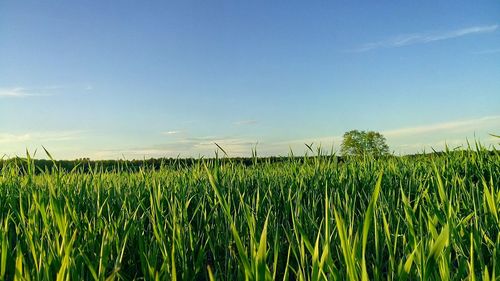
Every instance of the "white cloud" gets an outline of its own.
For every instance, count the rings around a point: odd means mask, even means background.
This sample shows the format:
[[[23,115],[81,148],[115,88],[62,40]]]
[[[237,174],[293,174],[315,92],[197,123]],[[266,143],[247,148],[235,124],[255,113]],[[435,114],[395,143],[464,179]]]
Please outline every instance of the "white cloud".
[[[95,159],[138,159],[156,157],[197,157],[204,156],[213,157],[216,150],[219,150],[215,142],[226,151],[230,157],[250,156],[252,148],[256,145],[257,141],[249,140],[244,138],[230,137],[203,136],[201,137],[185,137],[166,143],[140,147],[130,147],[130,148],[102,150],[92,153],[89,155]],[[220,151],[219,155],[223,154]]]
[[[257,141],[255,140],[237,137],[230,137],[205,136],[201,137],[193,137],[185,138],[176,142],[169,144],[173,149],[177,148],[182,149],[184,153],[209,154],[218,149],[216,143],[220,146],[231,156],[242,156],[250,153],[252,147],[256,145]]]
[[[423,44],[438,41],[446,40],[475,34],[488,33],[495,32],[498,28],[498,24],[493,25],[475,26],[440,33],[435,32],[421,33],[417,33],[401,35],[395,37],[380,41],[376,42],[367,43],[356,49],[352,50],[354,52],[364,52],[376,49],[387,48],[394,48],[418,44]]]
[[[253,149],[255,147],[259,156],[287,156],[291,150],[295,156],[303,155],[306,153],[311,154],[311,151],[306,147],[310,145],[315,154],[319,147],[323,153],[337,152],[342,141],[342,136],[323,136],[321,137],[317,137],[294,139],[274,141],[259,141],[259,143],[254,143]],[[250,154],[251,150],[247,148],[247,154]]]
[[[322,137],[317,137],[298,139],[283,141],[276,142],[272,144],[275,148],[284,147],[290,149],[295,153],[305,151],[309,151],[305,144],[310,145],[312,144],[313,149],[320,147],[324,150],[328,151],[332,149],[337,149],[340,145],[343,139],[343,136],[324,136]]]
[[[238,126],[253,125],[258,123],[258,121],[256,120],[242,120],[234,122],[233,121],[233,125]]]
[[[22,98],[40,96],[51,96],[51,94],[43,93],[36,92],[25,88],[19,87],[14,87],[12,88],[0,88],[0,98]]]
[[[20,133],[16,134],[10,133],[0,133],[0,144],[17,144],[21,143],[46,142],[52,142],[71,141],[80,138],[83,131],[60,131],[56,132],[40,132]]]
[[[443,133],[447,131],[458,132],[467,132],[473,131],[476,129],[480,129],[488,125],[500,124],[500,116],[487,116],[480,118],[472,119],[455,121],[426,125],[413,127],[409,127],[391,130],[382,131],[383,135],[389,138],[394,138],[426,134],[438,132]]]
[[[498,146],[500,143],[490,138],[485,138],[477,139],[462,137],[464,138],[454,138],[435,141],[420,142],[412,143],[403,143],[405,144],[392,145],[391,148],[395,153],[400,155],[421,153],[423,152],[442,151],[447,148],[451,150],[456,149],[466,149],[468,146],[467,140],[468,141],[472,149],[475,149],[475,141],[478,141],[483,147],[489,148],[492,146]]]
[[[25,89],[20,87],[15,87],[17,88],[4,88],[0,89],[0,97],[7,98],[20,98],[30,96],[34,94],[32,94],[26,93]]]
[[[182,131],[175,130],[170,131],[162,132],[162,134],[167,135],[175,135],[180,133]]]
[[[68,155],[80,155],[79,157],[85,157],[79,154],[85,154],[88,152],[82,150],[78,143],[85,137],[85,131],[75,131],[60,131],[32,132],[15,133],[3,132],[0,131],[0,153],[5,154],[7,158],[14,157],[17,155],[25,155],[26,150],[33,154],[37,151],[43,151],[42,146],[46,147],[56,159],[69,159]],[[44,153],[36,155],[38,157],[45,157]]]
[[[386,136],[389,144],[392,150],[399,154],[418,153],[423,151],[442,150],[447,146],[451,149],[458,147],[466,148],[468,139],[473,145],[476,140],[488,148],[491,145],[498,145],[498,142],[491,138],[489,134],[500,131],[500,116],[485,116],[485,117],[463,120],[459,120],[419,126],[382,131],[381,133]]]
[[[29,140],[33,137],[29,134],[1,134],[0,132],[0,143],[13,143],[24,142]]]

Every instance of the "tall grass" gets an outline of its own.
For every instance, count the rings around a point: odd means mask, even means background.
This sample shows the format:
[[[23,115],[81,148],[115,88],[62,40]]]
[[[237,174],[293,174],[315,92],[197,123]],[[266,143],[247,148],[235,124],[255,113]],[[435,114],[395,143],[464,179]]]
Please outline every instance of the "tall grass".
[[[479,149],[411,157],[349,159],[340,164],[335,157],[321,155],[299,161],[293,158],[283,163],[260,162],[256,157],[251,167],[217,159],[202,161],[191,167],[163,168],[158,171],[144,169],[133,173],[118,167],[114,172],[101,171],[97,166],[87,173],[77,170],[68,173],[56,167],[38,174],[30,158],[22,165],[11,162],[2,167],[0,178],[0,280],[432,280],[498,280],[500,272],[500,188],[500,154],[496,151],[491,152]]]

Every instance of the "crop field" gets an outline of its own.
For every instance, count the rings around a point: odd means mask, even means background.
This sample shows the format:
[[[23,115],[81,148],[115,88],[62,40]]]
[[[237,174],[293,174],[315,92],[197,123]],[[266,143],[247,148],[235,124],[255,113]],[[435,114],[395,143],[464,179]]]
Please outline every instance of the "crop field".
[[[500,153],[479,148],[409,157],[355,158],[338,161],[338,157],[322,155],[273,163],[255,158],[253,165],[243,165],[229,160],[200,160],[190,166],[165,166],[158,170],[144,168],[134,173],[120,166],[112,172],[96,168],[85,172],[77,168],[70,172],[53,167],[44,171],[37,171],[30,158],[3,164],[0,176],[0,280],[500,280]]]

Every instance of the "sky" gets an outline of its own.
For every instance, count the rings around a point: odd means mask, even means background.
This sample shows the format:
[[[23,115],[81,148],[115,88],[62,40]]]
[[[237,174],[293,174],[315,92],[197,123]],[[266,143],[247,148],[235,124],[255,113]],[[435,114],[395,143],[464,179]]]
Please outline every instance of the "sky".
[[[354,129],[379,131],[386,137],[390,150],[399,155],[464,146],[477,140],[487,146],[498,145],[500,141],[489,134],[500,134],[500,1],[234,1],[27,1],[7,0],[0,2],[0,157],[24,156],[27,150],[39,157],[44,157],[42,145],[57,159],[140,159],[154,157],[190,157],[213,156],[218,144],[231,156],[249,156],[254,148],[260,156],[302,154],[306,150],[305,143],[331,151],[338,151],[344,132]]]

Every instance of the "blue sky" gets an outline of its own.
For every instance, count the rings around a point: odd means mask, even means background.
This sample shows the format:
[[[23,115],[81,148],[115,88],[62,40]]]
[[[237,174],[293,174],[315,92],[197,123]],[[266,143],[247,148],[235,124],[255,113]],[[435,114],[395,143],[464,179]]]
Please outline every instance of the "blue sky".
[[[381,131],[386,137],[391,150],[399,154],[442,148],[445,143],[455,147],[475,138],[488,145],[499,142],[487,133],[500,134],[500,1],[486,1],[122,1],[1,1],[0,6],[0,154],[10,156],[23,155],[26,148],[33,151],[43,145],[58,159],[85,157],[101,159],[213,155],[215,141],[226,149],[231,157],[249,155],[256,145],[259,155],[286,155],[291,147],[297,154],[304,153],[305,142],[337,150],[343,133],[351,129]]]

